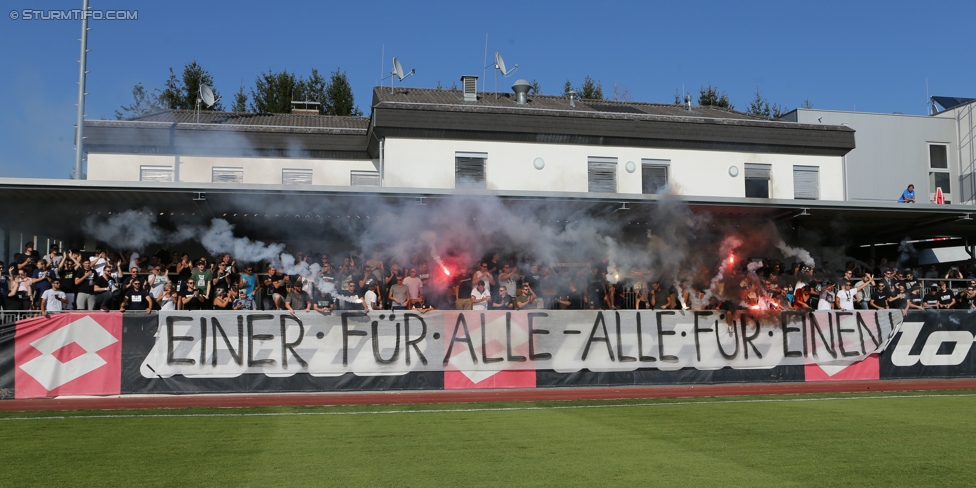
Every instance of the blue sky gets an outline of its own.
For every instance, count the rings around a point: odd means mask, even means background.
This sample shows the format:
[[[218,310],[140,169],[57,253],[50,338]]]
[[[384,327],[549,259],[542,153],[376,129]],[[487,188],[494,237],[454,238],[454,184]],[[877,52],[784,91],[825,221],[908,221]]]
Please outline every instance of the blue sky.
[[[931,95],[976,97],[970,21],[976,13],[976,2],[705,2],[309,2],[207,1],[127,2],[120,0],[94,0],[91,8],[137,10],[139,20],[91,22],[87,109],[88,119],[114,118],[114,111],[131,100],[131,87],[141,81],[147,88],[161,88],[171,66],[179,73],[185,63],[196,60],[211,72],[227,106],[240,86],[250,87],[258,73],[271,69],[306,74],[315,66],[324,73],[341,67],[351,80],[358,106],[368,114],[372,88],[391,68],[391,57],[398,56],[405,68],[418,71],[403,84],[422,87],[449,86],[463,74],[483,75],[486,33],[489,59],[499,50],[509,65],[521,65],[514,77],[499,81],[499,89],[507,91],[515,78],[537,79],[546,94],[560,93],[567,78],[577,86],[587,74],[602,82],[607,95],[615,83],[628,91],[632,100],[670,103],[682,85],[696,97],[698,88],[709,83],[727,92],[737,109],[746,109],[757,87],[768,100],[793,109],[808,98],[816,108],[922,114],[926,112],[926,78]],[[68,178],[74,163],[73,127],[76,115],[80,20],[12,20],[9,14],[0,19],[0,177]],[[79,9],[82,1],[9,0],[3,10]],[[495,80],[488,70],[487,88],[491,89]]]

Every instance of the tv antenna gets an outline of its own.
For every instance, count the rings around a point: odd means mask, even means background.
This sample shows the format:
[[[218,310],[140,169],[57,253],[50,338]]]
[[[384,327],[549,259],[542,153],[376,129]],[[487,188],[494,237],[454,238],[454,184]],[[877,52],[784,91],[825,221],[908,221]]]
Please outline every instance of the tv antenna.
[[[494,65],[495,71],[495,88],[496,100],[498,97],[498,85],[497,80],[499,70],[503,78],[509,76],[515,72],[518,68],[518,64],[515,64],[511,70],[508,70],[504,61],[500,53],[496,52],[495,55],[495,61]],[[486,68],[491,66],[489,64]]]
[[[393,59],[393,69],[390,75],[382,79],[391,78],[391,94],[394,90],[394,81],[392,78],[396,77],[396,80],[401,82],[407,77],[415,74],[416,69],[411,69],[409,73],[404,73],[402,66],[399,61],[395,56]]]
[[[199,123],[200,111],[201,102],[207,105],[208,108],[212,107],[219,99],[219,97],[215,97],[211,88],[205,84],[201,84],[198,91],[198,95],[196,101],[196,122]]]

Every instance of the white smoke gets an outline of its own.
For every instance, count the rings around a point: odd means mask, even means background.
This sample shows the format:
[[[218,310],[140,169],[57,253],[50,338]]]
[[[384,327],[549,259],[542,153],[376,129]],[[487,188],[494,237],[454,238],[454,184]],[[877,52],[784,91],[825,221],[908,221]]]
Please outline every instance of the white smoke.
[[[897,261],[899,269],[904,268],[911,259],[917,256],[917,251],[914,246],[910,241],[911,237],[906,237],[900,241],[898,248],[899,256]]]
[[[229,253],[238,261],[251,263],[267,261],[274,263],[278,262],[285,246],[281,244],[266,244],[261,241],[253,241],[246,237],[236,237],[233,233],[234,226],[223,219],[213,219],[209,228],[202,230],[199,235],[199,241],[210,254],[215,255],[223,253]]]
[[[815,266],[815,262],[810,253],[804,249],[791,247],[786,244],[781,238],[777,243],[776,246],[785,257],[794,257],[798,259],[807,266],[809,266],[812,270]]]

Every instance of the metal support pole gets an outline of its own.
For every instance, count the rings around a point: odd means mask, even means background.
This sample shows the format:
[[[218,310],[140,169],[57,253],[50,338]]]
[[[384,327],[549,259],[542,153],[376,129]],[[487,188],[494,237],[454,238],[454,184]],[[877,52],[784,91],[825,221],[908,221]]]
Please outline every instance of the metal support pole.
[[[84,128],[83,124],[84,120],[86,79],[87,51],[89,4],[88,0],[83,0],[81,42],[80,66],[79,79],[78,105],[78,110],[76,132],[76,153],[74,175],[74,179],[78,180],[83,178],[82,163],[84,152],[83,143],[84,135]]]

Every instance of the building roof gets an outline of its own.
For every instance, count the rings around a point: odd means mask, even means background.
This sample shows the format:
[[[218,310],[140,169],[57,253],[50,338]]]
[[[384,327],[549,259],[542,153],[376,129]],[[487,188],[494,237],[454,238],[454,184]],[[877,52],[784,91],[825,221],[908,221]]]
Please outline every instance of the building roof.
[[[225,126],[280,127],[322,128],[339,129],[356,129],[365,131],[369,124],[369,119],[363,117],[296,114],[266,114],[231,112],[200,111],[198,120],[196,110],[166,110],[133,117],[124,120],[131,121],[173,123],[182,124],[215,124]]]
[[[370,152],[375,153],[378,137],[426,138],[574,144],[583,145],[669,148],[767,153],[842,156],[855,147],[853,129],[842,126],[798,124],[794,122],[772,121],[716,107],[684,106],[635,102],[578,100],[573,108],[568,97],[531,95],[527,104],[517,104],[513,93],[479,93],[477,101],[463,102],[463,91],[413,88],[389,88],[375,87],[373,100],[373,129],[377,138],[370,138]]]
[[[410,104],[419,109],[432,109],[455,111],[486,112],[507,113],[505,112],[546,111],[556,113],[566,116],[589,117],[624,118],[636,119],[648,116],[757,121],[766,120],[748,114],[732,111],[715,106],[693,106],[689,108],[683,105],[607,100],[575,100],[575,107],[570,105],[570,100],[567,96],[529,95],[527,104],[521,105],[516,103],[514,93],[479,92],[477,102],[464,102],[462,90],[448,89],[398,88],[392,91],[381,87],[375,87],[373,105],[388,103]]]
[[[950,110],[959,106],[967,104],[976,101],[976,99],[972,98],[937,96],[932,96],[931,99],[945,110]]]
[[[198,123],[196,112],[191,110],[167,110],[123,120],[94,120],[85,122],[86,150],[91,153],[98,153],[237,156],[368,159],[366,136],[369,124],[369,118],[291,114],[259,114],[201,111]]]

